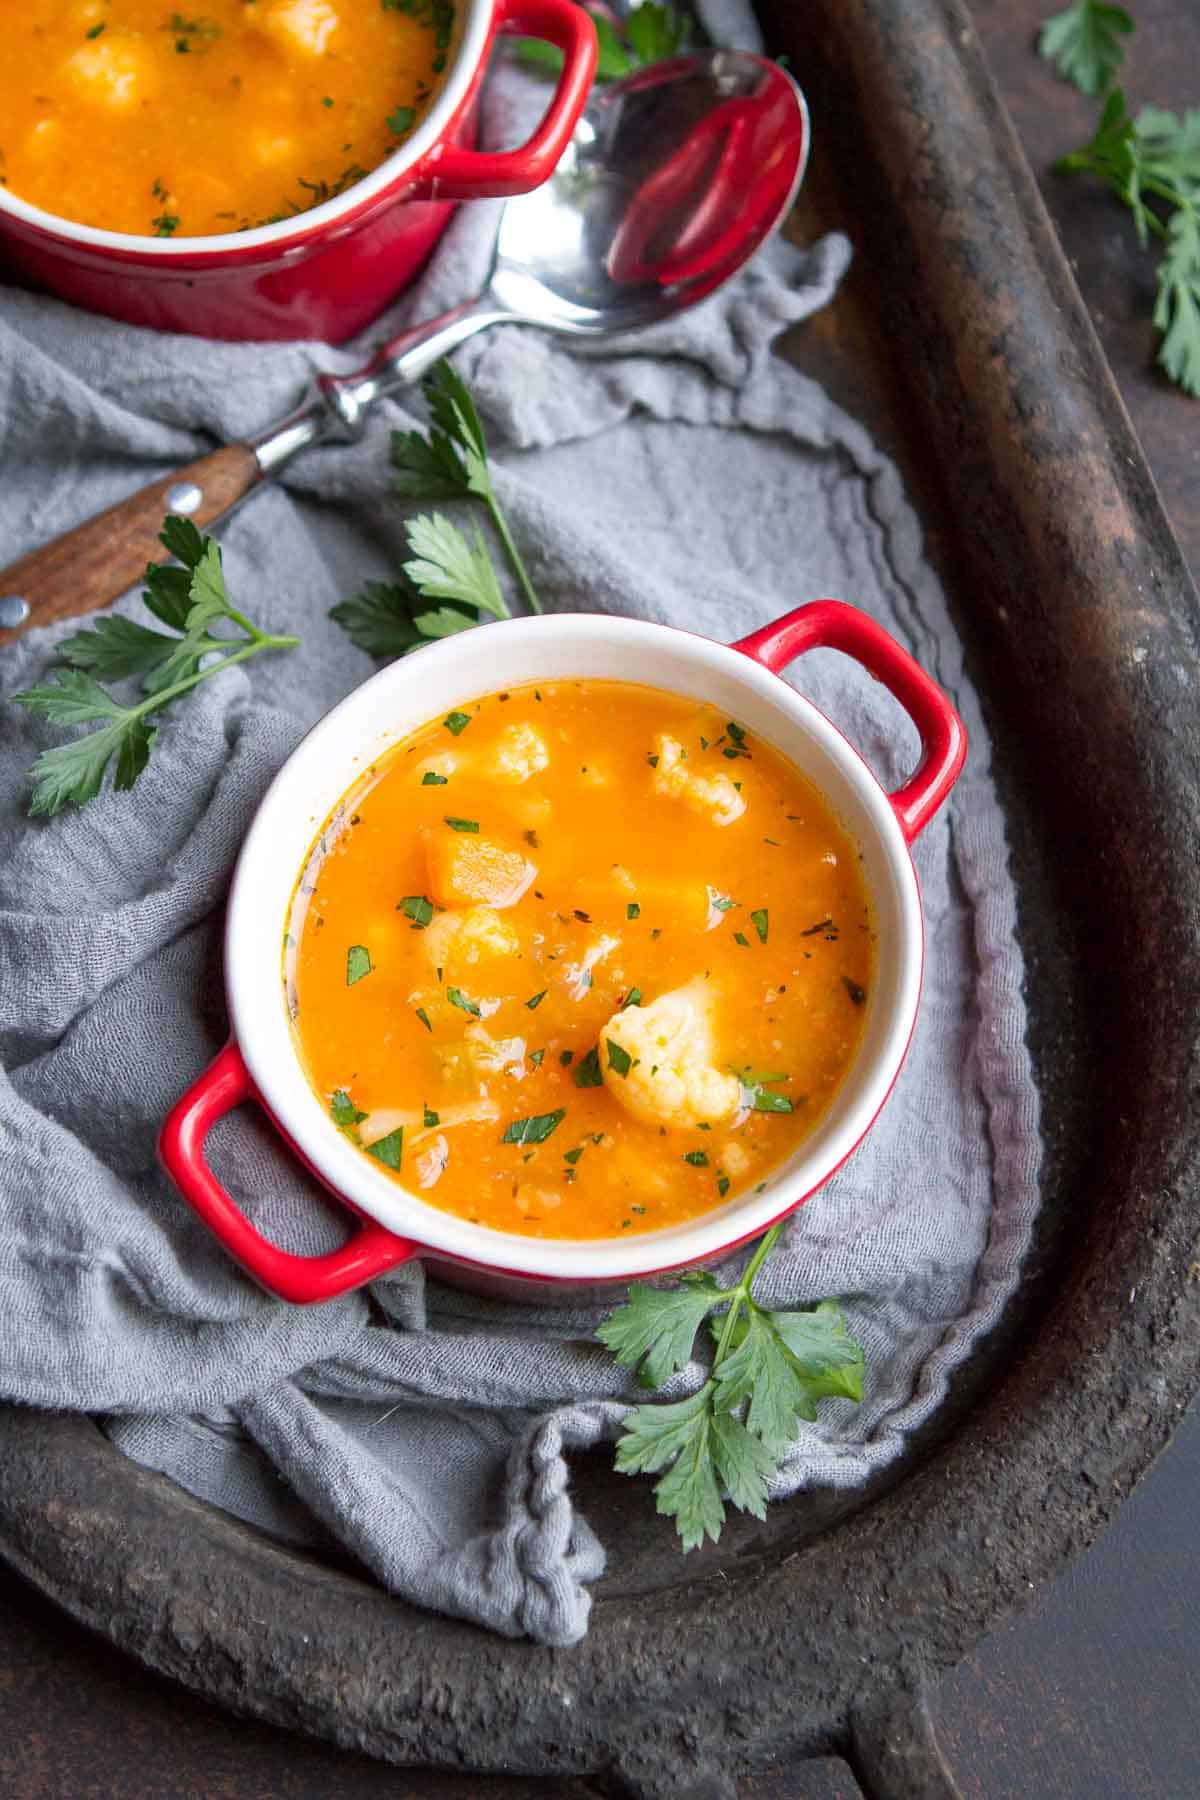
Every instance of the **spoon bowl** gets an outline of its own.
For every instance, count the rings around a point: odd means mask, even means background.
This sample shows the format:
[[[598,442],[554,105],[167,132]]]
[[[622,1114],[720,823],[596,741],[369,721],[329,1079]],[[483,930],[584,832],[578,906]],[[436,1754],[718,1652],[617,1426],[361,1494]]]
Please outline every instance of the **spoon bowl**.
[[[523,321],[558,331],[592,336],[638,329],[695,304],[736,273],[787,213],[802,179],[809,147],[808,111],[798,86],[779,66],[747,53],[722,50],[674,58],[595,91],[554,174],[542,187],[506,205],[501,217],[493,268],[484,296]]]

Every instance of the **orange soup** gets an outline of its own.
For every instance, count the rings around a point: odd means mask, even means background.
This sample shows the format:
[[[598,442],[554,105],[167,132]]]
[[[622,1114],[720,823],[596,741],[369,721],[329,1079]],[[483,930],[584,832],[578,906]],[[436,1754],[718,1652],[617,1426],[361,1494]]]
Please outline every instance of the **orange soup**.
[[[232,232],[287,218],[340,193],[382,162],[415,128],[446,68],[454,27],[453,0],[201,0],[200,10],[173,11],[158,0],[25,0],[7,10],[5,55],[0,62],[0,179],[16,196],[77,223],[136,234],[179,237]]]
[[[698,703],[629,683],[569,680],[492,694],[423,727],[387,753],[346,797],[314,846],[294,898],[283,964],[299,1054],[324,1107],[361,1151],[430,1203],[491,1228],[546,1237],[590,1239],[656,1230],[704,1212],[761,1181],[813,1130],[844,1079],[860,1041],[872,978],[874,936],[859,855],[819,793],[782,757],[739,725]]]

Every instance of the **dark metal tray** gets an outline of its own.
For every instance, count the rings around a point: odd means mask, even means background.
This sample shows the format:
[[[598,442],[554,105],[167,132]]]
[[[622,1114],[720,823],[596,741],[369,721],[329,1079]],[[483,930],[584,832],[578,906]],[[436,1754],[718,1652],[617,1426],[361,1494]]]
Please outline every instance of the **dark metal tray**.
[[[953,1795],[922,1701],[924,1676],[955,1664],[985,1631],[1092,1540],[1164,1443],[1200,1376],[1194,1209],[1198,1188],[1200,720],[1192,695],[1200,606],[1085,313],[958,0],[781,0],[763,9],[774,47],[787,50],[812,104],[816,150],[798,228],[846,227],[859,248],[854,272],[834,306],[797,332],[788,353],[864,420],[901,465],[950,596],[988,716],[1010,823],[1048,1147],[1043,1219],[1020,1292],[921,1440],[865,1492],[802,1496],[728,1528],[720,1546],[682,1560],[644,1485],[620,1481],[597,1456],[578,1472],[585,1503],[607,1541],[619,1544],[583,1645],[559,1653],[507,1642],[394,1602],[365,1578],[282,1549],[115,1454],[88,1420],[0,1409],[0,1552],[47,1596],[152,1667],[221,1703],[400,1763],[543,1774],[552,1793],[605,1790],[647,1796],[731,1796],[736,1773],[785,1757],[845,1754],[868,1797]]]

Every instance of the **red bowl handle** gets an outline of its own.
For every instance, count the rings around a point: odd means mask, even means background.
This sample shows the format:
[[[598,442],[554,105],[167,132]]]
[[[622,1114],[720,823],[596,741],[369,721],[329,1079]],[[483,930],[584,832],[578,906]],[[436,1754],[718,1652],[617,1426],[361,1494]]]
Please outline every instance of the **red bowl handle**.
[[[833,648],[851,656],[892,693],[911,718],[921,737],[921,755],[912,776],[889,797],[907,843],[911,843],[938,810],[960,774],[968,748],[965,727],[945,693],[917,663],[881,626],[859,609],[828,598],[802,606],[732,645],[776,675],[800,654],[817,647]]]
[[[542,122],[524,145],[504,152],[483,152],[453,144],[437,147],[423,160],[418,174],[417,197],[455,200],[511,196],[529,192],[548,179],[563,154],[589,94],[598,57],[595,27],[585,8],[571,0],[496,0],[494,32],[499,35],[528,36],[546,40],[563,51],[564,65]]]
[[[231,1041],[175,1105],[163,1125],[159,1141],[160,1159],[184,1198],[242,1268],[271,1293],[294,1303],[325,1301],[371,1280],[411,1258],[420,1246],[395,1235],[376,1222],[367,1221],[337,1250],[318,1256],[302,1256],[282,1250],[259,1233],[221,1185],[203,1155],[206,1136],[218,1119],[245,1101],[263,1102],[236,1044]]]

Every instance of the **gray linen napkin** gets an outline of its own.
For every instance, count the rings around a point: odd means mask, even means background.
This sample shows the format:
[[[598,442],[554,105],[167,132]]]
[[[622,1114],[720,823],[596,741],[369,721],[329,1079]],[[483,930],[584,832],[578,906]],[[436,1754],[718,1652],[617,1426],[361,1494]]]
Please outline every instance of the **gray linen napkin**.
[[[232,862],[259,795],[308,725],[372,669],[327,617],[328,606],[400,559],[404,510],[387,495],[386,432],[419,417],[419,401],[381,412],[360,445],[311,452],[221,530],[231,588],[261,624],[303,633],[303,649],[213,679],[167,717],[139,788],[40,824],[25,819],[28,764],[53,732],[10,706],[0,718],[0,1394],[34,1405],[104,1414],[115,1444],[205,1498],[294,1542],[341,1542],[398,1595],[508,1633],[562,1646],[581,1636],[605,1553],[570,1499],[568,1452],[615,1435],[633,1386],[592,1339],[598,1309],[508,1307],[435,1286],[415,1264],[365,1292],[305,1310],[270,1300],[239,1274],[178,1199],[155,1163],[159,1120],[223,1041],[220,916]],[[509,327],[461,353],[496,449],[497,481],[549,608],[629,612],[730,639],[805,599],[832,593],[861,605],[911,648],[953,694],[972,735],[972,754],[953,801],[916,849],[929,927],[926,996],[910,1058],[890,1105],[857,1156],[795,1217],[761,1281],[772,1304],[839,1296],[868,1360],[865,1403],[826,1402],[816,1425],[802,1426],[773,1491],[862,1483],[938,1405],[952,1373],[1000,1316],[1030,1238],[1039,1166],[1038,1107],[1027,1056],[1014,898],[982,719],[918,526],[890,463],[817,385],[771,354],[779,333],[830,300],[849,254],[836,236],[802,254],[777,243],[725,295],[631,343],[581,349]],[[357,356],[317,346],[228,346],[134,331],[13,290],[0,290],[0,558],[7,561],[173,466],[288,409],[312,369],[351,367]],[[261,1228],[291,1248],[317,1251],[341,1236],[329,1206],[254,1115],[225,1121],[213,1152],[227,1183]],[[805,657],[795,679],[857,742],[883,781],[895,785],[913,756],[914,736],[890,698],[837,657]],[[424,280],[372,336],[465,296],[486,259],[489,208],[464,208]],[[66,626],[32,633],[3,654],[3,697],[40,676]],[[693,1365],[672,1384],[682,1394],[704,1377]]]

